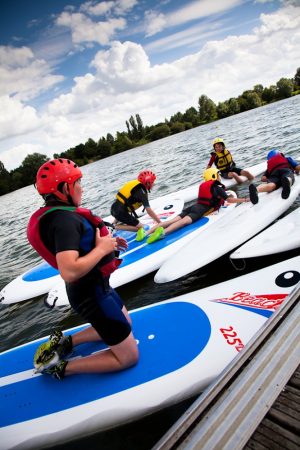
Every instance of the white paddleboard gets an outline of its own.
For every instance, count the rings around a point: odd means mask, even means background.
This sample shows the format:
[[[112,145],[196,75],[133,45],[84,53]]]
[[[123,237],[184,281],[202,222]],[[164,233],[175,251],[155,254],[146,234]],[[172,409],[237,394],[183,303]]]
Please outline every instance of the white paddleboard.
[[[222,221],[232,210],[236,208],[236,204],[230,204],[226,202],[220,209],[183,228],[177,230],[164,238],[152,244],[147,244],[146,240],[141,242],[136,242],[135,237],[128,241],[129,246],[127,250],[119,255],[123,260],[117,271],[112,274],[110,280],[111,287],[118,287],[135,280],[156,270],[173,254],[179,249],[204,230],[211,226],[216,222]],[[64,283],[61,279],[49,292],[45,304],[50,307],[68,305],[69,303]],[[237,196],[234,192],[230,191],[233,196]]]
[[[16,278],[6,285],[0,292],[0,303],[6,304],[15,303],[25,300],[47,293],[61,278],[58,271],[52,267],[47,262],[43,261]]]
[[[4,304],[9,304],[22,301],[41,295],[48,293],[57,284],[64,284],[58,271],[44,261],[13,280],[0,291],[0,302]],[[179,196],[168,197],[168,200],[155,200],[152,202],[153,208],[162,221],[168,220],[177,215],[182,211],[184,204],[183,199]],[[140,221],[148,227],[150,227],[155,223],[149,215],[144,213],[140,218]],[[124,231],[120,231],[120,235],[130,240],[135,239],[135,233]],[[111,216],[104,219],[106,221],[113,221]],[[140,209],[140,214],[142,214],[142,209]]]
[[[187,398],[200,392],[219,375],[280,305],[300,280],[300,256],[205,289],[189,293],[169,300],[132,311],[133,331],[139,345],[140,359],[136,366],[118,373],[77,375],[67,377],[61,382],[48,376],[33,373],[32,363],[35,350],[45,338],[12,349],[0,354],[0,447],[6,450],[15,449],[31,450],[61,443],[129,422]],[[89,343],[78,346],[72,356],[78,358],[105,348],[102,344]],[[70,335],[85,325],[66,331]]]
[[[200,176],[199,182],[181,190],[177,192],[183,198],[185,203],[194,200],[198,197],[198,193],[199,185],[203,180]],[[262,174],[267,168],[267,162],[262,162],[246,168],[244,169],[248,171],[255,177]],[[223,185],[224,185],[226,189],[231,189],[231,187],[236,186],[237,182],[233,179],[226,179],[221,176],[221,181]],[[241,176],[241,178],[244,182],[247,181],[247,177]],[[168,194],[160,198],[167,198],[168,196],[175,195],[174,194]]]
[[[200,268],[222,256],[236,247],[242,244],[250,238],[265,228],[288,209],[296,199],[300,191],[300,176],[296,178],[288,199],[282,199],[281,196],[282,189],[280,188],[270,193],[263,193],[259,194],[259,203],[255,205],[248,203],[242,203],[229,214],[221,221],[214,224],[189,242],[164,263],[157,272],[154,279],[158,283],[162,283],[172,281],[190,273]]]
[[[267,255],[278,253],[295,249],[300,247],[300,208],[298,208],[279,220],[262,232],[234,251],[230,256],[232,259],[257,257]]]

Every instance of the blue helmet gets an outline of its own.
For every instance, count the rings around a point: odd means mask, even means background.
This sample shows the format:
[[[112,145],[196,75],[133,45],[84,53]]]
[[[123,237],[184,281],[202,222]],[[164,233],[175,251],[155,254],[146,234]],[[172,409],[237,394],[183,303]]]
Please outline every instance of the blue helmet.
[[[272,157],[277,155],[281,153],[276,149],[272,149],[272,151],[271,149],[267,155],[267,160],[271,159]]]

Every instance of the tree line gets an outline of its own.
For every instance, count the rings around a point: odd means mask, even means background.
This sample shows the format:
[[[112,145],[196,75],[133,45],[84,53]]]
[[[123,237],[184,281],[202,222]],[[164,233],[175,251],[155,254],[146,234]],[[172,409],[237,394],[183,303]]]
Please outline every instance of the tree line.
[[[299,94],[300,90],[300,67],[293,78],[282,78],[275,84],[265,88],[260,84],[255,85],[252,90],[247,90],[238,96],[217,104],[204,94],[199,97],[197,108],[191,107],[184,112],[178,112],[163,122],[150,126],[144,125],[139,114],[130,117],[126,124],[127,131],[117,132],[115,137],[109,133],[105,136],[101,136],[97,143],[90,137],[85,143],[81,143],[59,154],[55,153],[52,158],[66,158],[72,160],[81,166],[107,157],[157,140],[172,135],[230,116]],[[0,196],[34,183],[37,170],[44,162],[50,159],[45,155],[37,153],[27,155],[19,167],[10,171],[5,170],[4,164],[0,161]]]

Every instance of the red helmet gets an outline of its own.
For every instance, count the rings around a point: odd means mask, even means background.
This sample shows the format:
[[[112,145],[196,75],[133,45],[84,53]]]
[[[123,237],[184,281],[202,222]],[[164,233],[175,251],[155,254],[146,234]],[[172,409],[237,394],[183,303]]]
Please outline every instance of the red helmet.
[[[156,179],[156,175],[150,170],[143,170],[138,176],[138,181],[144,185],[149,192],[150,192],[151,189]]]
[[[73,183],[82,177],[82,173],[80,169],[73,161],[66,159],[59,158],[59,159],[50,160],[43,164],[39,169],[37,173],[36,180],[36,187],[40,195],[49,194],[53,194],[63,201],[69,200],[62,192],[57,189],[61,183],[66,183],[70,185],[72,194]]]

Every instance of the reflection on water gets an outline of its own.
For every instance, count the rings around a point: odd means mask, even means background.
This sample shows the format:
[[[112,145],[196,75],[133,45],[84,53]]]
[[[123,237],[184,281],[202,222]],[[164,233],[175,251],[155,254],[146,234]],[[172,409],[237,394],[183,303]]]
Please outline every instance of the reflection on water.
[[[110,206],[120,185],[130,179],[135,178],[141,169],[150,168],[157,174],[157,182],[151,194],[152,198],[183,188],[200,181],[210,155],[212,140],[217,136],[223,136],[227,146],[232,152],[238,166],[243,167],[252,165],[265,159],[266,153],[273,146],[292,156],[300,155],[300,96],[298,96],[197,128],[105,159],[83,167],[84,207],[89,207],[102,216],[110,214]],[[32,185],[1,197],[0,233],[1,259],[0,290],[13,279],[37,263],[40,259],[29,246],[26,239],[26,227],[29,216],[41,205],[41,199]],[[128,308],[131,309],[156,302],[220,282],[298,254],[297,250],[289,253],[247,261],[246,269],[238,271],[232,266],[227,255],[196,272],[179,280],[162,285],[154,284],[152,274],[118,289]],[[80,318],[68,308],[49,310],[44,305],[42,296],[34,299],[10,306],[0,305],[0,351],[49,334],[54,327],[68,328],[82,323]],[[57,448],[73,450],[85,446],[91,449],[118,450],[147,450],[151,447],[186,408],[189,402],[184,403],[132,424]],[[239,195],[245,195],[247,191],[247,184],[236,188]],[[229,238],[231,230],[224,230]],[[292,209],[299,205],[298,199]],[[212,246],[217,245],[218,236]]]

